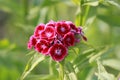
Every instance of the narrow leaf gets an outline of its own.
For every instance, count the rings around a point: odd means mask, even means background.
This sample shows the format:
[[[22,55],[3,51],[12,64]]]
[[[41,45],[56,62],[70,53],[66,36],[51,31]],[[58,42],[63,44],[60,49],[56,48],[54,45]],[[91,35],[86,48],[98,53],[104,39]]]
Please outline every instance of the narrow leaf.
[[[120,8],[120,4],[117,3],[117,2],[110,0],[107,1],[107,2],[112,5],[116,6],[116,7]]]
[[[44,60],[44,56],[41,55],[37,53],[35,53],[30,59],[27,64],[25,69],[20,79],[20,80],[24,80],[25,77],[35,68],[38,64]]]
[[[98,74],[95,74],[98,76],[98,80],[115,80],[115,79],[114,75],[107,72],[104,67],[99,60],[98,58],[97,60],[98,70]]]
[[[103,62],[103,65],[108,66],[112,68],[120,71],[120,65],[117,64],[120,64],[120,61],[116,59],[109,59],[107,60],[103,60],[102,64]]]
[[[90,58],[89,61],[91,63],[94,61],[103,54],[108,50],[108,47],[107,47],[95,55]]]
[[[93,2],[87,2],[83,4],[83,6],[87,5],[92,6],[98,6],[99,5],[99,1],[95,1]]]

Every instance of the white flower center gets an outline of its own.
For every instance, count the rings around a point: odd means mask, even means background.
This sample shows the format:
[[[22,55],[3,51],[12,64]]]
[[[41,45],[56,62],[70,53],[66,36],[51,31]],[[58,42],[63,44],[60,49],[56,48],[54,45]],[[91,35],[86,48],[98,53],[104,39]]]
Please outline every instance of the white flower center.
[[[61,55],[61,49],[57,49],[56,51],[55,49],[55,52],[57,55]]]
[[[46,35],[47,37],[51,37],[52,33],[51,32],[47,32]]]
[[[68,38],[67,37],[67,41],[70,41],[72,39]]]
[[[46,47],[44,44],[40,46],[43,48],[44,50]]]
[[[61,27],[61,31],[64,32],[65,32],[65,28],[63,27]]]

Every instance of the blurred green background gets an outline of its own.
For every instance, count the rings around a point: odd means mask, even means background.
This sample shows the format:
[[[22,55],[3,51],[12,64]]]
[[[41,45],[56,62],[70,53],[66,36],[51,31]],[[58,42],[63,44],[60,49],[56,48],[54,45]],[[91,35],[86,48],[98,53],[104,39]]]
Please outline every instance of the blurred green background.
[[[109,50],[102,56],[102,62],[105,67],[106,67],[107,71],[113,74],[117,77],[120,72],[120,0],[92,0],[39,0],[0,0],[0,80],[17,80],[21,75],[30,56],[26,56],[27,53],[30,52],[27,48],[27,42],[29,38],[33,33],[35,27],[40,23],[46,23],[50,20],[58,21],[61,20],[69,20],[73,22],[77,25],[82,25],[86,36],[88,39],[87,43],[95,47],[104,46],[109,46]],[[47,59],[35,68],[32,72],[32,74],[44,74],[48,73],[48,64],[46,64]],[[80,4],[81,6],[82,4],[82,9],[80,9]],[[81,23],[81,18],[83,19]],[[79,2],[81,1],[81,4]]]

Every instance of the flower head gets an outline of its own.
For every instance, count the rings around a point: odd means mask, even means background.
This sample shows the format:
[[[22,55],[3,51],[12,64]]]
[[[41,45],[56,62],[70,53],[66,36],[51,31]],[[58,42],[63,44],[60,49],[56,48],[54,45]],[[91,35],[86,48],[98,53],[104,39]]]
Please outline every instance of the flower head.
[[[34,47],[34,49],[38,52],[43,54],[44,55],[50,56],[53,60],[57,61],[61,61],[66,57],[68,53],[68,49],[70,46],[74,46],[76,42],[77,43],[80,42],[81,38],[86,41],[87,39],[84,35],[81,27],[77,28],[71,21],[59,21],[57,22],[51,21],[46,24],[40,24],[35,28],[34,35],[31,36],[28,42],[28,49],[32,49],[30,48]]]
[[[34,36],[39,37],[41,33],[44,29],[45,28],[45,24],[40,24],[35,28],[34,35]]]
[[[63,21],[61,22],[56,23],[56,29],[57,33],[63,35],[69,32],[70,30],[70,26]]]

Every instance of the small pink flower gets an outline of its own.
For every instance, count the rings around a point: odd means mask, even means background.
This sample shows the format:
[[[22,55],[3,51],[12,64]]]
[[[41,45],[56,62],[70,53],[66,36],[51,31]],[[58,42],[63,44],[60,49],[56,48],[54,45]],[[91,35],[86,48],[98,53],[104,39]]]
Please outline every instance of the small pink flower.
[[[53,60],[58,61],[62,61],[65,57],[67,54],[67,49],[64,45],[60,44],[53,44],[55,45],[51,46],[50,50],[49,48],[49,53]]]
[[[57,22],[56,25],[56,29],[57,33],[61,34],[62,35],[63,35],[69,32],[70,30],[70,26],[63,21],[59,22]]]
[[[51,39],[55,38],[55,29],[51,26],[47,26],[44,31],[41,32],[41,37],[42,39],[53,40]]]
[[[39,37],[41,33],[44,29],[45,28],[45,24],[40,24],[35,28],[34,35],[37,37]]]
[[[64,45],[69,46],[73,46],[75,41],[75,37],[73,33],[71,32],[68,33],[64,35],[66,36],[63,37],[63,41]]]
[[[28,49],[30,49],[36,45],[37,41],[37,40],[34,35],[32,35],[29,40],[28,43]]]
[[[36,45],[35,48],[37,51],[42,53],[43,54],[47,55],[48,53],[49,46],[49,42],[48,42],[45,40],[41,39]]]

